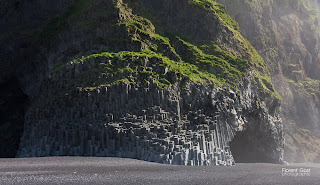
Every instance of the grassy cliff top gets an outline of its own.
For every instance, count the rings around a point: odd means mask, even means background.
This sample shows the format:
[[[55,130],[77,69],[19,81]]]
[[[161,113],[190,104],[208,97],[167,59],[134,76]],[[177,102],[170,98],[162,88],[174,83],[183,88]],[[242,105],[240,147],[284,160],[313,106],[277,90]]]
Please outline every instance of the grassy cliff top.
[[[77,15],[71,16],[69,22],[85,20],[86,24],[74,24],[77,29],[90,31],[101,28],[101,24],[97,24],[96,18],[118,17],[117,20],[108,22],[107,30],[118,33],[107,35],[99,40],[117,46],[111,51],[95,52],[58,65],[52,69],[53,73],[59,72],[67,64],[84,63],[90,61],[95,63],[95,67],[90,70],[91,78],[98,80],[84,79],[89,77],[83,74],[76,86],[84,88],[94,88],[105,85],[111,85],[120,81],[137,84],[152,80],[162,86],[178,84],[178,82],[186,79],[195,83],[208,84],[216,84],[220,86],[226,86],[236,89],[249,71],[254,72],[258,78],[257,83],[276,97],[280,99],[273,87],[266,67],[262,58],[245,38],[240,34],[238,24],[226,13],[223,6],[211,0],[185,0],[186,5],[180,9],[187,11],[194,11],[194,15],[189,15],[191,20],[203,18],[197,27],[202,26],[205,31],[201,33],[191,32],[195,28],[178,25],[179,21],[188,23],[187,19],[175,15],[161,16],[161,8],[158,12],[147,9],[152,1],[142,1],[136,2],[129,1],[125,4],[120,1],[113,2],[114,11],[104,14],[99,3],[83,11],[82,16],[86,18],[82,20]],[[163,7],[167,1],[156,1]],[[162,23],[166,20],[173,23],[169,24]],[[88,3],[84,0],[78,3]],[[209,21],[207,25],[201,23]],[[147,10],[141,11],[142,7]],[[158,26],[160,31],[157,31]]]

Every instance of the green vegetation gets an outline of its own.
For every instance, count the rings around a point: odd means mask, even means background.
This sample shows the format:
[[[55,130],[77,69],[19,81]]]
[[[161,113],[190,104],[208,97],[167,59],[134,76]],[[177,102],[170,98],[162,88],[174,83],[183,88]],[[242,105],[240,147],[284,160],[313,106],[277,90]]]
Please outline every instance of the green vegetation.
[[[129,35],[133,41],[141,43],[142,48],[140,49],[145,50],[150,50],[164,55],[173,60],[179,61],[181,60],[179,56],[176,52],[174,48],[171,46],[170,41],[168,38],[155,33],[155,28],[151,21],[143,17],[132,14],[130,14],[123,20],[119,23],[115,24],[118,26],[125,26],[125,29],[129,30],[128,31]],[[122,4],[118,6],[118,8],[123,11],[127,11],[128,8],[126,4]]]
[[[229,27],[235,30],[240,30],[238,23],[234,20],[226,13],[225,8],[224,6],[218,3],[214,0],[192,0],[193,3],[209,11],[214,13],[218,18],[220,18],[222,23],[224,23]]]
[[[166,86],[177,83],[183,78],[186,78],[194,82],[205,83],[211,83],[217,79],[216,75],[207,72],[192,64],[184,62],[177,62],[169,59],[161,54],[146,50],[142,52],[134,52],[124,51],[116,53],[105,52],[98,54],[93,54],[70,61],[69,64],[84,63],[94,63],[94,67],[93,67],[85,73],[80,76],[75,82],[78,87],[88,89],[92,89],[101,86],[107,86],[116,84],[122,81],[124,81],[138,85],[147,81],[151,81],[152,80],[162,86]],[[52,71],[58,72],[65,65],[61,65]],[[89,81],[85,80],[89,76],[91,77]]]
[[[183,61],[194,65],[198,67],[200,71],[213,74],[216,76],[216,81],[220,81],[220,84],[225,83],[232,86],[232,87],[236,87],[238,81],[240,77],[244,75],[249,67],[248,61],[238,58],[225,52],[218,46],[212,43],[199,44],[200,48],[178,37],[172,39],[172,43],[178,44],[179,51],[177,51]]]
[[[259,86],[270,93],[271,94],[276,98],[280,100],[282,99],[281,97],[276,90],[275,90],[270,78],[271,77],[265,76],[263,76],[259,74],[256,74],[256,79],[255,79]]]
[[[213,0],[192,0],[192,3],[198,6],[203,8],[207,11],[210,12],[219,18],[219,22],[223,24],[229,31],[231,31],[234,37],[238,43],[237,43],[242,49],[242,50],[246,52],[246,59],[250,62],[249,64],[257,70],[262,73],[266,75],[269,75],[268,69],[267,69],[263,60],[263,59],[254,48],[247,39],[244,38],[240,33],[240,29],[238,23],[234,20],[226,13],[225,8],[224,6],[220,4]]]
[[[109,60],[116,61],[111,64],[99,64],[104,66],[103,69],[99,67],[100,70],[97,72],[119,77],[110,81],[98,82],[101,84],[106,85],[110,85],[116,82],[120,82],[122,78],[131,83],[142,81],[138,76],[142,76],[149,80],[153,79],[160,84],[164,84],[169,85],[167,78],[170,77],[161,75],[167,66],[169,73],[173,73],[179,76],[187,78],[194,82],[206,84],[214,82],[221,86],[226,85],[235,88],[238,84],[239,80],[246,72],[249,66],[247,61],[228,54],[216,45],[212,44],[202,45],[203,51],[196,46],[177,37],[171,40],[172,42],[180,44],[180,48],[185,48],[179,54],[174,50],[174,46],[170,44],[169,39],[153,33],[150,38],[157,38],[169,48],[176,57],[177,60],[173,60],[161,53],[157,50],[153,51],[146,49],[141,52],[133,52],[125,51],[110,53],[112,52],[106,52],[98,54],[94,54],[76,59],[67,63],[71,64],[89,61],[105,61]],[[134,58],[143,58],[149,61],[157,61],[146,68],[145,64],[131,61]],[[67,64],[63,64],[51,69],[53,73],[60,71]],[[151,78],[146,77],[146,74],[148,74]],[[133,77],[128,79],[128,76]]]
[[[313,79],[309,78],[307,78],[302,82],[304,83],[302,83],[305,90],[307,92],[310,94],[319,96],[320,98],[320,81],[318,80]]]
[[[236,91],[242,79],[248,72],[257,70],[258,77],[256,81],[263,88],[279,99],[281,98],[274,89],[268,76],[268,72],[261,57],[246,39],[240,35],[238,24],[225,13],[225,8],[214,1],[202,1],[198,0],[192,2],[215,14],[219,19],[232,33],[237,40],[238,44],[246,53],[246,58],[242,59],[237,57],[232,53],[227,52],[216,44],[210,41],[195,41],[184,39],[175,35],[164,36],[156,33],[155,28],[151,21],[140,16],[130,13],[131,11],[127,5],[123,3],[118,3],[116,7],[121,15],[121,21],[111,26],[125,33],[125,37],[116,34],[114,38],[103,38],[107,40],[113,39],[115,44],[121,40],[126,43],[136,43],[134,52],[128,51],[123,51],[105,52],[81,57],[55,67],[51,72],[56,73],[64,69],[66,65],[75,65],[78,63],[88,64],[87,63],[93,64],[90,69],[83,72],[75,79],[71,82],[70,86],[77,87],[81,89],[93,90],[101,86],[107,86],[117,84],[123,81],[134,84],[139,85],[149,81],[153,81],[163,87],[179,83],[185,79],[197,83],[206,84],[210,84],[214,83],[220,86],[228,86]],[[88,1],[82,0],[81,6],[75,7],[55,24],[57,29],[64,22],[83,11],[83,3]],[[100,17],[101,12],[97,12],[98,15],[93,14],[94,17]]]
[[[300,132],[303,134],[310,134],[312,132],[310,130],[301,128],[299,131]]]
[[[298,0],[298,1],[305,9],[308,13],[311,21],[313,21],[311,22],[315,21],[315,19],[319,18],[319,14],[315,8],[314,10],[314,6],[313,8],[309,1],[311,0]]]
[[[307,78],[306,78],[302,81],[297,82],[291,79],[286,79],[287,82],[294,86],[294,88],[296,91],[306,95],[308,95],[320,98],[320,81],[315,79]]]

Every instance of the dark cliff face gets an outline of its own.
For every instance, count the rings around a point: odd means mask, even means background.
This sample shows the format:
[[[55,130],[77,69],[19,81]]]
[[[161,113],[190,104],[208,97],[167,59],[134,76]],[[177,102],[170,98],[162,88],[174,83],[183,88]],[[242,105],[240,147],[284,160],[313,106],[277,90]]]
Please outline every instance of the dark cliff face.
[[[66,7],[62,8],[61,1],[44,2],[40,1],[18,1],[0,1],[0,33],[1,37],[0,54],[1,58],[0,63],[0,87],[1,114],[0,123],[1,135],[0,139],[1,157],[14,157],[18,149],[21,135],[22,135],[24,124],[24,116],[29,104],[29,100],[33,100],[36,95],[40,85],[41,71],[43,71],[43,64],[40,65],[38,52],[40,51],[39,46],[31,36],[28,31],[40,28],[43,24],[64,11],[67,7],[69,3],[65,3]]]
[[[220,2],[227,6],[228,13],[240,24],[241,32],[253,45],[264,59],[271,73],[273,83],[283,99],[281,109],[281,118],[283,119],[286,136],[285,153],[285,159],[293,162],[316,161],[320,153],[319,142],[319,121],[320,117],[319,112],[320,99],[319,88],[320,81],[319,70],[320,66],[319,49],[319,18],[317,13],[318,7],[318,2],[313,0],[297,1],[282,1],[278,0],[256,1],[242,1],[220,0]]]
[[[1,64],[7,68],[0,78],[1,82],[9,89],[16,89],[17,93],[9,96],[22,101],[10,100],[8,93],[3,89],[3,99],[9,99],[10,106],[28,107],[8,112],[13,115],[19,115],[16,120],[0,120],[2,125],[16,125],[14,129],[21,133],[24,124],[24,130],[17,156],[79,155],[94,156],[111,156],[130,157],[171,164],[206,165],[233,165],[233,152],[237,161],[258,162],[282,162],[283,140],[282,125],[279,116],[280,98],[270,81],[269,73],[262,59],[251,45],[239,32],[239,27],[224,11],[224,7],[212,1],[182,1],[178,3],[164,0],[160,1],[94,1],[82,0],[80,1],[59,1],[51,10],[47,11],[51,1],[44,5],[41,1],[5,3],[6,17],[0,22],[7,27],[3,30],[1,53],[6,56]],[[19,141],[20,134],[9,134],[3,146],[14,143],[9,138]],[[15,79],[13,87],[7,85],[10,79]],[[36,15],[43,18],[27,22]],[[36,13],[27,9],[39,9]],[[246,146],[244,152],[240,146]]]

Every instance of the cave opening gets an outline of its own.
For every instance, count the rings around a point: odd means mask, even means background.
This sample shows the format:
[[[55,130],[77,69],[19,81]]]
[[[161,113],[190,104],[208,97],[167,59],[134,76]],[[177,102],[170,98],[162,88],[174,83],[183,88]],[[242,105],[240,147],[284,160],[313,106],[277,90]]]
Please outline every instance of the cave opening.
[[[0,84],[0,132],[1,130],[0,139],[0,158],[13,158],[15,157],[19,147],[20,139],[22,135],[24,127],[24,119],[25,115],[29,102],[28,96],[24,93],[19,82],[16,78],[12,78]]]
[[[253,128],[252,130],[248,130],[240,132],[237,132],[237,133],[231,142],[229,143],[230,149],[236,163],[271,163],[273,162],[263,148],[263,145],[261,140],[260,137],[263,137],[257,132],[253,131]]]

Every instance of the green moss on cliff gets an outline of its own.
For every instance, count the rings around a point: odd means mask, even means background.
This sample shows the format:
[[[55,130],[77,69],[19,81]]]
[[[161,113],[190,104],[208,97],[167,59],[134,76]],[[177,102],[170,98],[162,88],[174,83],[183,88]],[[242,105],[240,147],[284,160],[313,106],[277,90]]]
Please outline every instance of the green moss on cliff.
[[[174,47],[180,48],[177,51],[183,61],[194,65],[198,67],[201,71],[213,74],[217,77],[216,81],[224,82],[232,87],[236,87],[238,81],[242,75],[244,75],[249,67],[248,61],[238,58],[227,53],[222,50],[216,45],[212,43],[208,43],[202,44],[200,48],[180,38],[176,37],[176,38],[172,39],[172,43],[175,43]],[[204,48],[204,51],[200,49],[201,48]]]
[[[309,78],[306,78],[303,82],[303,84],[302,82],[304,88],[306,92],[312,95],[314,95],[320,97],[320,81],[318,80],[313,79]]]
[[[232,18],[225,13],[225,8],[214,1],[208,0],[194,0],[192,3],[214,14],[222,25],[229,29],[239,45],[246,54],[245,59],[238,58],[235,54],[226,51],[222,49],[216,44],[211,41],[190,41],[176,35],[172,35],[165,37],[157,33],[155,27],[150,20],[138,15],[132,14],[132,10],[126,4],[118,2],[116,8],[119,15],[119,22],[111,26],[127,34],[122,37],[121,34],[112,38],[116,43],[120,40],[128,44],[135,43],[140,43],[131,51],[121,51],[105,52],[81,57],[67,63],[92,62],[96,65],[85,73],[81,74],[80,78],[74,81],[75,85],[81,88],[93,89],[100,86],[111,85],[124,81],[137,84],[152,80],[161,86],[165,86],[176,83],[183,78],[197,83],[208,84],[215,83],[221,86],[228,86],[237,89],[239,83],[248,71],[254,70],[258,70],[260,82],[264,88],[272,93],[275,97],[280,99],[269,80],[268,73],[262,58],[245,38],[243,38],[239,32],[239,26]],[[82,11],[82,8],[76,8],[78,13],[67,14],[59,24]],[[54,68],[51,72],[55,73],[65,68],[65,63]],[[102,61],[111,61],[111,63],[100,62]],[[100,17],[101,12],[98,12],[99,15],[93,17]]]
[[[298,2],[306,11],[309,17],[312,22],[316,20],[315,19],[319,18],[319,14],[315,8],[316,7],[312,7],[311,3],[310,5],[310,0],[298,0]]]
[[[282,99],[280,95],[278,93],[274,88],[274,87],[271,81],[271,78],[267,76],[263,76],[259,74],[257,74],[256,77],[256,81],[260,87],[261,88],[262,88],[267,91],[271,94],[277,99],[281,100]]]
[[[138,85],[147,81],[151,81],[152,80],[162,86],[164,86],[177,83],[180,78],[187,78],[194,82],[205,83],[211,83],[216,80],[216,76],[201,70],[196,66],[192,64],[184,62],[177,62],[169,59],[161,54],[146,50],[142,52],[132,52],[126,51],[114,53],[106,52],[98,54],[93,54],[70,61],[68,65],[73,65],[76,63],[88,63],[93,62],[95,66],[86,72],[90,74],[81,74],[76,80],[74,84],[81,88],[87,88],[91,89],[96,87],[113,85],[122,81],[124,81]],[[90,81],[86,80],[87,76],[91,76]]]
[[[99,72],[119,77],[111,80],[98,83],[105,85],[110,85],[114,83],[113,81],[119,82],[122,78],[127,80],[129,75],[135,74],[128,79],[132,83],[138,83],[142,80],[137,76],[145,76],[148,74],[152,78],[146,77],[144,79],[159,81],[172,81],[171,85],[176,82],[169,79],[171,77],[160,74],[167,68],[167,72],[182,76],[189,79],[194,82],[206,84],[207,83],[216,83],[220,85],[226,85],[236,88],[240,78],[246,73],[248,66],[248,61],[233,56],[223,51],[217,46],[213,44],[209,47],[216,48],[206,52],[211,53],[209,54],[205,53],[196,46],[177,37],[171,41],[175,43],[179,42],[179,48],[184,48],[183,51],[176,52],[174,48],[176,46],[171,46],[168,39],[160,36],[156,36],[167,45],[173,51],[179,60],[174,60],[170,59],[162,53],[145,49],[141,52],[132,52],[128,51],[114,52],[107,52],[85,56],[78,58],[67,63],[71,64],[90,61],[97,62],[110,60],[121,61],[121,63],[117,62],[110,64],[99,64],[105,66],[104,71],[99,71]],[[149,68],[150,73],[147,73],[145,64],[138,62],[133,62],[132,58],[143,58],[149,61],[156,61]],[[67,65],[65,64],[56,67],[51,71],[54,73],[60,71]],[[207,49],[208,45],[201,45]]]
[[[220,4],[213,0],[192,0],[192,4],[193,3],[203,8],[207,11],[212,13],[217,17],[219,18],[219,22],[225,26],[232,33],[234,37],[237,41],[239,47],[243,49],[241,50],[246,52],[245,56],[248,60],[253,68],[265,75],[269,75],[268,69],[266,67],[263,59],[258,53],[248,40],[241,35],[240,30],[238,23],[234,20],[226,13],[225,8],[224,6]]]
[[[231,28],[236,30],[240,30],[238,23],[234,20],[226,13],[225,8],[224,6],[220,4],[213,0],[192,0],[191,2],[213,13],[222,20],[220,22]]]
[[[297,82],[291,79],[286,78],[286,80],[295,90],[296,91],[304,95],[312,96],[316,98],[320,98],[320,80],[313,79],[309,78],[306,78],[302,81]]]

